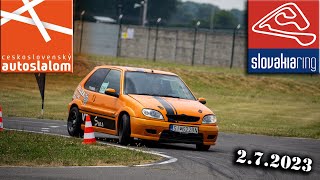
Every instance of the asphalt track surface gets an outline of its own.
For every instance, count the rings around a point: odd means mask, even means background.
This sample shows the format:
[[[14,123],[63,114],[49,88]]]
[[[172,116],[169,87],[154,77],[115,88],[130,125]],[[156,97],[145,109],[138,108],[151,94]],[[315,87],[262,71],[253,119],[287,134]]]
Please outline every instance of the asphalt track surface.
[[[138,180],[149,179],[155,180],[160,179],[167,179],[174,180],[178,179],[185,180],[228,179],[319,179],[320,173],[320,141],[318,140],[291,138],[284,138],[253,135],[244,135],[220,133],[218,139],[217,145],[212,147],[208,152],[202,152],[196,151],[194,145],[176,144],[161,144],[154,147],[149,147],[145,149],[155,151],[177,158],[176,162],[160,165],[155,165],[144,167],[60,167],[56,168],[52,167],[43,167],[39,168],[29,167],[0,167],[0,179],[105,179],[109,180],[118,179]],[[236,155],[235,151],[239,149],[246,149],[249,157],[251,152],[258,150],[268,155],[270,153],[276,153],[282,155],[305,157],[310,157],[313,161],[311,173],[306,173],[302,171],[285,170],[239,164],[234,163]],[[66,121],[46,120],[19,118],[4,118],[4,127],[10,129],[16,129],[64,135],[68,135],[66,127]],[[105,142],[112,142],[117,140],[115,137],[102,135],[97,133],[95,136]]]

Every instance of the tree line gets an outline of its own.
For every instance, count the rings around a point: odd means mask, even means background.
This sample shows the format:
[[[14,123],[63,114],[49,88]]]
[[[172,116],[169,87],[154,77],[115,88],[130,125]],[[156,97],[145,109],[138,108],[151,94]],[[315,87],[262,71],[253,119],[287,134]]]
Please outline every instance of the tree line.
[[[211,4],[202,4],[188,1],[183,3],[181,0],[148,0],[147,25],[155,25],[157,19],[161,16],[161,26],[172,27],[194,27],[197,21],[201,22],[200,28],[221,29],[228,29],[233,28],[240,24],[244,27],[246,26],[246,12],[237,9],[227,10],[223,10],[216,6]],[[77,0],[75,3],[75,11],[74,15],[76,20],[80,19],[81,12],[85,10],[85,13],[83,19],[86,21],[95,21],[94,16],[99,16],[108,17],[117,20],[120,14],[123,14],[123,19],[121,23],[137,25],[141,24],[142,15],[141,0]]]

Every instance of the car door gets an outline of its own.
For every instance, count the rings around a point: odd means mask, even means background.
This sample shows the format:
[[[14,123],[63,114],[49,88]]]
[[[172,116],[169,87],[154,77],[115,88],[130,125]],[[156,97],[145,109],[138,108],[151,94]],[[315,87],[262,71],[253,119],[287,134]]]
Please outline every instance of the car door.
[[[85,92],[88,97],[86,102],[81,109],[81,113],[89,114],[93,125],[97,131],[111,134],[115,133],[116,126],[115,117],[115,113],[119,107],[118,97],[109,96],[104,93],[107,88],[111,88],[115,89],[117,93],[120,93],[120,80],[121,72],[118,70],[112,70],[105,68],[100,69],[96,70],[93,74],[87,81],[84,85]]]
[[[120,86],[121,70],[111,69],[108,73],[101,85],[97,95],[96,94],[95,102],[96,106],[101,108],[102,109],[97,109],[100,113],[114,118],[116,113],[119,108],[119,105],[118,98],[113,96],[107,95],[106,96],[105,92],[107,88],[111,88],[116,90],[116,93],[120,94]]]
[[[104,68],[100,68],[102,69],[97,69],[88,79],[85,83],[84,86],[84,94],[83,92],[84,97],[83,104],[81,107],[80,111],[84,112],[83,113],[91,115],[95,113],[96,109],[96,105],[95,100],[102,83],[110,70],[111,69]]]
[[[118,98],[113,96],[107,95],[105,93],[106,89],[109,88],[115,89],[118,94],[120,94],[120,88],[121,70],[111,69],[106,76],[100,86],[95,96],[93,103],[95,107],[96,116],[94,120],[94,126],[111,130],[116,130],[116,113],[119,109],[120,107],[120,103]]]

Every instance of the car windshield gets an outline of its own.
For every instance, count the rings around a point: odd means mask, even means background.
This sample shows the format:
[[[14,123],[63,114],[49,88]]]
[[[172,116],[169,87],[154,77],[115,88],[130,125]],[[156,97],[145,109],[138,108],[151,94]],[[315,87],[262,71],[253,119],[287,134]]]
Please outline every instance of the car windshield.
[[[133,94],[142,95],[157,96],[177,98],[195,100],[195,98],[187,87],[179,77],[170,75],[159,74],[140,72],[126,72],[125,79],[125,94]]]

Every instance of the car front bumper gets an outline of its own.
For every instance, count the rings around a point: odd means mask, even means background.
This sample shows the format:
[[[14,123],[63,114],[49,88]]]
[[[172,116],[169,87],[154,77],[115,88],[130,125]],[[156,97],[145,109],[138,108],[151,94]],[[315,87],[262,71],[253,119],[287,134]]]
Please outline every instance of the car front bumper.
[[[214,145],[216,142],[218,134],[218,126],[214,125],[198,125],[182,123],[174,123],[168,122],[161,120],[149,120],[135,117],[131,117],[130,124],[131,122],[131,137],[147,140],[159,141],[162,142],[175,142],[182,143],[197,144],[202,143],[205,145]],[[185,126],[199,127],[199,134],[184,134],[175,132],[171,132],[169,129],[170,124]]]

